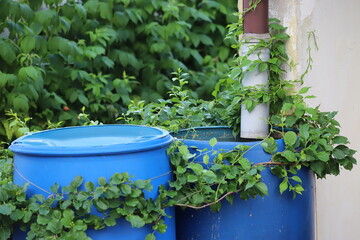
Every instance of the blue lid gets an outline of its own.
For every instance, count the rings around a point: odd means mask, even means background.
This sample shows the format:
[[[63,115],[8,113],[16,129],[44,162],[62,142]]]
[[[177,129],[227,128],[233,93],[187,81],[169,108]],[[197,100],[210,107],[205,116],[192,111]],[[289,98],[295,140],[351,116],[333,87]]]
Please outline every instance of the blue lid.
[[[146,150],[163,147],[171,142],[172,138],[167,131],[157,128],[143,126],[129,125],[97,125],[95,126],[69,127],[50,130],[33,133],[22,137],[12,142],[9,149],[15,153],[20,153],[30,155],[50,155],[54,156],[75,155],[101,155],[123,153]]]

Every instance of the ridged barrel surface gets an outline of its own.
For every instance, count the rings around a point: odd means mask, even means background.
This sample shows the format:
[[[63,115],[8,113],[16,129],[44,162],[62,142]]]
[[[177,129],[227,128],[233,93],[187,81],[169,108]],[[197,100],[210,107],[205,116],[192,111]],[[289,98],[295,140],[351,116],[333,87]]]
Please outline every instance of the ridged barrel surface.
[[[268,186],[269,196],[246,200],[242,200],[237,196],[234,197],[234,201],[232,205],[225,200],[222,201],[222,206],[220,212],[216,213],[211,211],[207,208],[199,210],[188,209],[184,210],[180,208],[176,210],[176,224],[177,240],[287,240],[311,240],[315,239],[314,198],[314,174],[308,169],[302,169],[298,174],[302,180],[305,191],[294,199],[293,194],[289,192],[279,193],[279,185],[281,180],[271,174],[269,167],[262,172],[262,181]],[[263,151],[259,141],[247,142],[231,141],[232,137],[231,130],[225,127],[215,127],[213,128],[199,128],[188,132],[183,131],[173,135],[178,138],[186,138],[183,142],[189,146],[194,146],[200,149],[211,149],[208,140],[213,137],[217,137],[218,142],[214,149],[232,150],[236,145],[240,144],[251,146],[251,150],[247,152],[244,156],[253,163],[268,162],[272,156]],[[278,146],[278,151],[282,151],[285,143],[281,140],[277,140]],[[226,142],[219,142],[224,139]]]
[[[97,126],[71,127],[39,132],[24,136],[13,142],[10,148],[14,153],[14,163],[15,167],[14,176],[14,183],[21,185],[28,180],[40,187],[50,192],[50,188],[56,181],[61,187],[69,184],[75,176],[83,176],[84,182],[89,181],[97,182],[98,177],[104,177],[108,179],[115,173],[127,172],[135,178],[144,180],[160,176],[150,181],[155,188],[150,192],[144,192],[147,197],[156,198],[158,186],[162,184],[166,185],[171,178],[169,160],[165,150],[173,139],[168,132],[157,128],[129,125],[101,125]],[[88,231],[89,236],[95,240],[112,239],[136,240],[144,239],[148,233],[153,232],[150,226],[141,228],[131,228],[130,222],[120,221],[116,226],[97,231]],[[157,234],[157,239],[168,240],[175,239],[175,218],[166,219],[168,227],[166,234]],[[28,190],[27,195],[40,194],[49,195],[31,184]],[[18,240],[25,239],[25,237],[18,235],[14,239]],[[169,214],[174,216],[173,209],[169,209]]]

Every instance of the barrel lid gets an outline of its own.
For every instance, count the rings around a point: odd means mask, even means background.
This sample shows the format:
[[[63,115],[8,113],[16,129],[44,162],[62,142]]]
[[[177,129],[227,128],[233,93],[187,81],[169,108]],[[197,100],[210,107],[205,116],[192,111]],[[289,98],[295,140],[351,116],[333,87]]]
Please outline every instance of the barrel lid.
[[[101,125],[91,126],[71,127],[61,128],[37,132],[26,135],[14,141],[10,146],[10,150],[16,153],[31,155],[41,155],[64,156],[68,155],[72,156],[77,155],[102,155],[142,151],[162,147],[170,143],[172,138],[168,132],[158,128],[144,126],[115,124],[113,125]]]

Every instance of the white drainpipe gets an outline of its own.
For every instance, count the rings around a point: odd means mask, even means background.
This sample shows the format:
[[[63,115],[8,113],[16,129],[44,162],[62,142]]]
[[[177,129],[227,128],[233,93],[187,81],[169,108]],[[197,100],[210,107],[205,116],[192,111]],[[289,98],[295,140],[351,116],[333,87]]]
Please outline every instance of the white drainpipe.
[[[262,139],[269,135],[269,130],[268,120],[269,116],[269,105],[265,103],[263,104],[258,104],[250,113],[246,108],[244,104],[241,107],[241,122],[240,135],[242,138],[257,139]],[[259,59],[263,61],[269,60],[270,56],[269,49],[260,49],[253,52],[249,54],[250,50],[260,41],[257,39],[264,39],[269,38],[269,34],[256,34],[246,33],[243,38],[247,41],[243,43],[241,49],[241,55],[244,56],[248,54],[248,59],[253,61]],[[246,73],[242,81],[242,85],[245,87],[249,87],[251,86],[259,88],[268,88],[268,70],[259,72],[257,68],[254,71]],[[244,67],[243,70],[244,71],[249,67]]]

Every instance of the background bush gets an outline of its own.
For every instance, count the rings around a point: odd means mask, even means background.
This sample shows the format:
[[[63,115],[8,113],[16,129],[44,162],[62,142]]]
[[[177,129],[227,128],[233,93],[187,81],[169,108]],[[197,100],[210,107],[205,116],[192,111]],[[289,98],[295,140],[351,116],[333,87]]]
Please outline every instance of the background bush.
[[[14,112],[23,119],[27,118],[30,124],[42,128],[50,122],[62,121],[67,125],[77,124],[79,120],[77,117],[83,105],[92,117],[105,123],[111,123],[121,114],[132,99],[144,99],[151,102],[163,96],[171,87],[171,72],[181,67],[191,74],[190,86],[193,96],[206,99],[218,79],[227,71],[233,54],[228,42],[224,41],[227,24],[238,21],[231,13],[236,12],[236,1],[228,0],[171,0],[167,1],[153,0],[66,0],[36,0],[22,1],[0,0],[0,75],[0,140],[8,141],[21,134],[22,122],[12,121]]]

